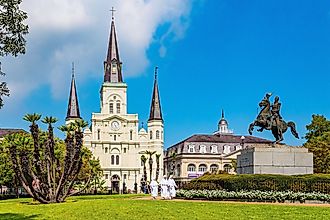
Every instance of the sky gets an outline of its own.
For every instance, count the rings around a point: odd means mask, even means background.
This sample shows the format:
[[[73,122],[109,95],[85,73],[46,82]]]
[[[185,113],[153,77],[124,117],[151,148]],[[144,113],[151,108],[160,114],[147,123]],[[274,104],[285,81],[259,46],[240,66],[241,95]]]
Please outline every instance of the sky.
[[[15,58],[9,57],[1,58],[3,72],[8,75],[0,80],[6,80],[11,91],[10,97],[4,99],[5,105],[0,111],[0,128],[22,128],[28,130],[28,123],[21,119],[25,114],[36,112],[46,116],[53,116],[59,119],[57,126],[63,125],[66,115],[71,75],[71,63],[75,62],[76,81],[81,115],[85,120],[90,121],[92,112],[99,112],[100,108],[99,90],[103,79],[103,62],[106,56],[111,17],[110,8],[115,7],[115,20],[124,80],[128,85],[128,113],[139,113],[140,124],[147,121],[150,108],[154,67],[159,66],[159,86],[163,115],[165,123],[165,148],[170,146],[194,134],[210,134],[215,131],[223,109],[230,128],[238,135],[247,135],[247,128],[257,115],[259,102],[267,92],[273,92],[273,96],[279,96],[282,104],[281,114],[285,121],[294,121],[301,138],[306,134],[306,125],[310,123],[313,114],[321,114],[330,119],[330,1],[284,0],[166,0],[100,0],[96,1],[80,0],[49,0],[45,1],[31,0],[24,0],[21,7],[29,16],[26,54]],[[305,143],[304,139],[296,140],[289,131],[284,136],[286,144],[297,146]],[[268,130],[260,134],[255,130],[253,135],[273,140],[272,134]],[[64,137],[58,131],[57,136]]]

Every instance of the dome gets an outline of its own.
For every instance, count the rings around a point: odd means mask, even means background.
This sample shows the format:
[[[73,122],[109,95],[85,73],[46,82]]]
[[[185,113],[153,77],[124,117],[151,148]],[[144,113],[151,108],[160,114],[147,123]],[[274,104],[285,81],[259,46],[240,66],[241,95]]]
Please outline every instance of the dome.
[[[218,124],[221,125],[228,125],[228,123],[226,119],[222,118],[221,119]]]

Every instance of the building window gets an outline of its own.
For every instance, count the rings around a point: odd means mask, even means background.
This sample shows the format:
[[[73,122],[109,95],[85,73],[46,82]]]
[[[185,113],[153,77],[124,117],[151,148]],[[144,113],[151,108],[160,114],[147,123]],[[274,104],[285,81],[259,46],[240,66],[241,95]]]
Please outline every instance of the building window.
[[[111,165],[114,165],[115,162],[114,161],[115,157],[114,159],[114,155],[111,155]]]
[[[126,148],[125,149],[124,147],[123,152],[126,153]]]
[[[116,106],[117,114],[120,114],[120,103],[116,103]]]
[[[204,164],[200,164],[202,165],[199,165],[198,171],[203,173],[207,171],[207,166]]]
[[[215,145],[211,146],[211,153],[218,153],[217,147],[218,146]]]
[[[116,165],[119,165],[119,155],[116,155]]]
[[[196,172],[196,166],[193,164],[189,164],[188,167],[187,171],[188,169],[188,172]]]
[[[181,167],[179,163],[177,166],[177,170],[176,175],[179,177],[181,174]]]
[[[105,174],[105,179],[108,179],[108,174]]]
[[[188,148],[188,152],[191,153],[195,153],[195,146],[193,145],[189,145]]]
[[[224,171],[228,173],[230,173],[231,169],[231,165],[229,164],[225,164],[224,167]]]
[[[153,135],[151,130],[150,132],[150,140],[151,140]]]
[[[130,140],[134,139],[133,138],[133,131],[131,129],[130,134]]]
[[[125,175],[123,177],[125,181],[127,178],[127,174],[123,174]]]
[[[106,147],[105,149],[105,153],[108,153],[108,148]]]
[[[97,132],[97,139],[100,140],[100,129],[98,129]]]
[[[206,153],[206,146],[204,145],[200,145],[200,153]]]
[[[218,165],[214,164],[213,163],[210,167],[210,171],[213,173],[216,173],[218,170]]]
[[[117,139],[117,136],[115,134],[114,136],[114,141],[118,140]]]
[[[158,130],[156,132],[156,139],[159,139],[160,138],[160,134]]]
[[[109,113],[112,114],[113,114],[113,103],[110,103],[109,108]]]
[[[230,152],[230,146],[229,145],[225,145],[223,148],[223,153],[225,154],[229,154]]]

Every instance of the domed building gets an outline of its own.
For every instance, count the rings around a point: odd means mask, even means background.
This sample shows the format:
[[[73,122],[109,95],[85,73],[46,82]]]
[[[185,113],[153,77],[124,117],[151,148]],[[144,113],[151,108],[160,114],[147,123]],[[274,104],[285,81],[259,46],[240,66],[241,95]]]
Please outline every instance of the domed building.
[[[183,181],[184,182],[200,176],[207,172],[217,172],[220,170],[230,173],[235,173],[235,169],[234,167],[237,157],[241,152],[242,149],[248,147],[264,147],[269,146],[273,143],[268,140],[252,136],[235,135],[232,130],[229,129],[227,121],[224,116],[224,112],[222,110],[222,116],[218,124],[218,130],[212,134],[195,134],[166,149],[164,156],[164,168],[165,174],[173,174],[175,179],[179,182]]]

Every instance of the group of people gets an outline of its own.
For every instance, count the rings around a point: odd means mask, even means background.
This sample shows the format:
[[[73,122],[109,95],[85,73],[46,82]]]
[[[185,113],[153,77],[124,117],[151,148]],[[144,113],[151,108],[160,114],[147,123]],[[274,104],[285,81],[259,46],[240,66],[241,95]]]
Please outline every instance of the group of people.
[[[161,198],[164,199],[173,199],[176,195],[176,190],[177,186],[174,180],[172,174],[168,179],[166,175],[164,175],[162,180],[161,180],[159,184],[158,183],[155,179],[152,180],[150,184],[151,191],[151,195],[153,199],[157,199],[156,198],[158,195],[158,189],[160,185],[161,193]]]

